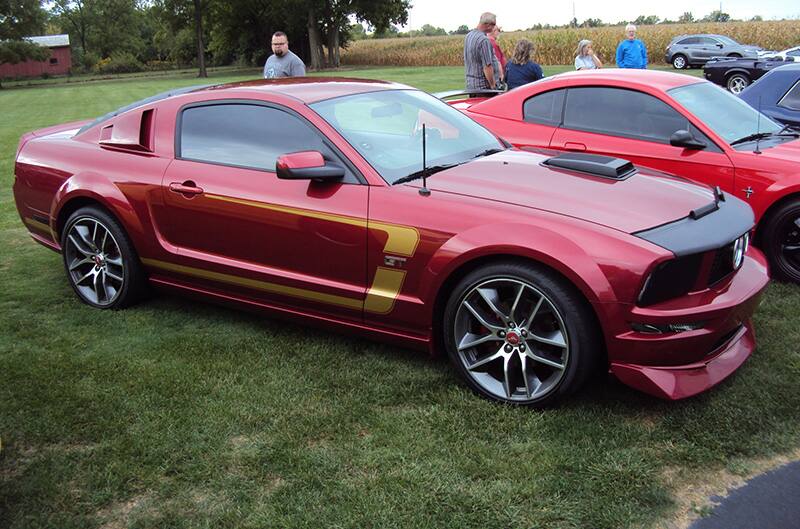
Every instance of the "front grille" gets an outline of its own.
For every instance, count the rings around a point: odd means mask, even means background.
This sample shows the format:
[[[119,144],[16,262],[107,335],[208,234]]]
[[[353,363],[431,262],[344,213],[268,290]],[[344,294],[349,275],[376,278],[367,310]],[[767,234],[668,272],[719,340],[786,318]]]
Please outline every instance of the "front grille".
[[[713,262],[709,274],[708,285],[713,285],[724,279],[734,271],[733,254],[734,242],[731,243],[722,248],[719,249],[714,252]]]
[[[741,265],[741,258],[747,247],[748,236],[746,235],[718,249],[716,249],[680,257],[661,263],[649,276],[640,294],[638,301],[639,306],[647,306],[685,295],[690,292],[705,289],[713,286],[731,276],[737,267],[737,255],[734,250],[738,240],[744,250],[738,253],[739,258],[738,265]]]

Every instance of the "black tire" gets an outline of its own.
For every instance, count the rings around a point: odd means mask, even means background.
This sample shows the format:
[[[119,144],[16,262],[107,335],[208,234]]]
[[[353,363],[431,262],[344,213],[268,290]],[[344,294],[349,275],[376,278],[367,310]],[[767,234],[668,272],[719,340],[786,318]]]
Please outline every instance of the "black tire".
[[[448,356],[467,386],[479,395],[490,400],[524,406],[543,407],[551,405],[580,388],[600,359],[602,348],[594,318],[581,294],[568,282],[550,270],[532,263],[509,261],[480,267],[463,278],[454,289],[445,308],[443,322],[443,337]],[[486,298],[496,300],[494,313]]]
[[[686,69],[690,67],[688,60],[686,56],[682,54],[677,54],[672,57],[671,63],[672,63],[674,69]]]
[[[784,204],[770,214],[766,220],[763,228],[761,245],[769,262],[772,276],[777,279],[790,282],[800,283],[800,200],[796,199]]]
[[[61,234],[62,255],[66,273],[71,286],[82,302],[99,309],[122,309],[138,301],[146,292],[146,279],[138,255],[124,230],[116,219],[105,210],[97,206],[87,206],[77,210],[70,215]]]
[[[743,56],[737,53],[731,53],[727,55],[727,57],[734,58],[740,58]]]
[[[751,84],[751,80],[746,74],[740,73],[734,73],[727,78],[726,82],[726,86],[729,91],[734,94],[738,94],[745,88]]]

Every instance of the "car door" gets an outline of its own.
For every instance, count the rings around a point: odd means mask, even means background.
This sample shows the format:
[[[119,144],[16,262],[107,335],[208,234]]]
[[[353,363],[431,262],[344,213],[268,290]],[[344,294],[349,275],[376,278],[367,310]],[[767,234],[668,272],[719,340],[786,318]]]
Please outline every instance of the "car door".
[[[725,55],[723,43],[711,37],[699,37],[700,42],[698,54],[704,63],[713,57]]]
[[[162,228],[161,236],[170,244],[175,246],[181,259],[179,266],[161,266],[184,279],[218,291],[251,298],[270,304],[357,320],[361,319],[365,287],[368,186],[361,184],[353,169],[313,125],[289,109],[252,101],[218,101],[187,105],[179,111],[176,129],[176,157],[164,175],[162,190],[168,221]],[[330,182],[279,179],[275,172],[276,158],[282,154],[309,150],[320,151],[325,158],[347,167],[347,175],[342,181]]]
[[[559,150],[588,152],[627,159],[639,165],[682,176],[711,185],[719,185],[727,189],[733,189],[734,179],[734,168],[728,157],[717,145],[691,124],[687,118],[658,98],[635,90],[612,87],[588,86],[569,88],[566,94],[562,124],[553,136],[550,147]],[[687,129],[708,145],[703,150],[692,150],[670,145],[669,139],[674,132],[681,129]]]

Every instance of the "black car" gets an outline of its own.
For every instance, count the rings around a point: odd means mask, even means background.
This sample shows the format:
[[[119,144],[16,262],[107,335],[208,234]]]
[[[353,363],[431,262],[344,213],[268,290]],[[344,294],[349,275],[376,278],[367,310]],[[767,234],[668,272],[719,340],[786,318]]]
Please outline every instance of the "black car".
[[[744,89],[772,69],[794,61],[794,57],[785,58],[777,57],[751,58],[717,57],[708,61],[704,66],[703,70],[705,78],[714,83],[725,87],[734,94],[738,94]]]

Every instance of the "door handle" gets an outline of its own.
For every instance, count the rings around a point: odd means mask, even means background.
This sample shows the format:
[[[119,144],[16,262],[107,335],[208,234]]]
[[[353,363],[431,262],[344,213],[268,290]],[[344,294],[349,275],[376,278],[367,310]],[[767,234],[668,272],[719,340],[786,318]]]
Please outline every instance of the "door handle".
[[[203,193],[203,189],[197,186],[194,182],[190,181],[186,181],[182,183],[176,182],[169,183],[169,187],[170,191],[181,194],[185,196],[191,196],[198,195]]]
[[[573,142],[567,142],[563,145],[565,150],[582,152],[587,150],[585,144]]]

